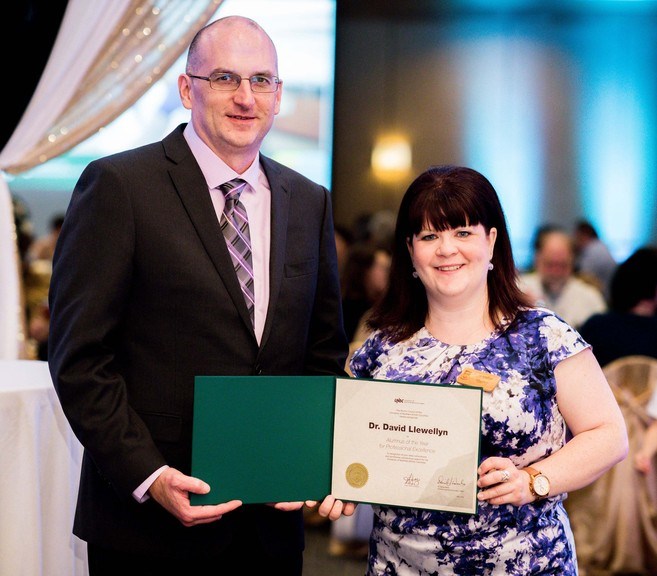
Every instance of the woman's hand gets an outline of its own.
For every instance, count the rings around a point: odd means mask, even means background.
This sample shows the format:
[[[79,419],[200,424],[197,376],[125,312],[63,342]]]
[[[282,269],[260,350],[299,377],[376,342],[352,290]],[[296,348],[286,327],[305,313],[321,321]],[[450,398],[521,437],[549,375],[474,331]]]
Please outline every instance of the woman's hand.
[[[334,520],[342,516],[351,516],[355,511],[357,504],[350,502],[343,502],[329,495],[322,502],[318,509],[319,516]],[[313,508],[317,506],[318,502],[309,500],[304,502],[283,502],[272,504],[273,507],[282,511],[292,511],[301,509],[304,505],[309,508]]]
[[[477,495],[478,501],[486,501],[493,505],[510,504],[519,506],[536,500],[529,488],[529,474],[523,470],[519,470],[509,458],[491,457],[484,460],[477,470],[479,478],[477,484],[480,489]]]

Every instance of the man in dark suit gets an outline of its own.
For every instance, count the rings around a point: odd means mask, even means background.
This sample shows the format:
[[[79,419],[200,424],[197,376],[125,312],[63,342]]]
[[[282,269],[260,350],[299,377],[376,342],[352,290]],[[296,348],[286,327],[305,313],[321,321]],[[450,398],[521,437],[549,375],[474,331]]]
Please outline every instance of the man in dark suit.
[[[209,506],[190,506],[189,493],[207,493],[210,488],[202,479],[190,477],[194,379],[196,375],[260,375],[342,374],[348,347],[343,328],[330,196],[328,190],[258,152],[279,110],[282,92],[275,47],[266,32],[250,19],[228,16],[201,29],[190,45],[186,71],[178,80],[181,101],[192,117],[159,142],[94,161],[85,169],[75,188],[57,246],[50,292],[51,321],[49,364],[59,398],[72,427],[85,449],[73,532],[87,542],[91,576],[106,574],[251,574],[302,574],[303,504],[243,505],[238,500]],[[239,176],[246,184],[239,196],[249,221],[255,307],[251,318],[220,224],[226,200],[218,186]],[[353,512],[354,504],[341,502],[328,495],[319,507],[320,514],[333,519]]]

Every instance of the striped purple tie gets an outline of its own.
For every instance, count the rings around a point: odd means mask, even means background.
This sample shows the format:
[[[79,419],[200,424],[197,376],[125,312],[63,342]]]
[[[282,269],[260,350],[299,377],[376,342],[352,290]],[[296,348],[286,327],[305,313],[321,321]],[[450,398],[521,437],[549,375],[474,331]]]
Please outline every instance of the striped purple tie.
[[[237,178],[223,184],[218,187],[225,197],[225,207],[220,223],[234,266],[235,271],[239,280],[249,312],[252,324],[254,323],[254,284],[251,245],[247,213],[245,207],[239,200],[239,196],[247,183],[242,179]]]

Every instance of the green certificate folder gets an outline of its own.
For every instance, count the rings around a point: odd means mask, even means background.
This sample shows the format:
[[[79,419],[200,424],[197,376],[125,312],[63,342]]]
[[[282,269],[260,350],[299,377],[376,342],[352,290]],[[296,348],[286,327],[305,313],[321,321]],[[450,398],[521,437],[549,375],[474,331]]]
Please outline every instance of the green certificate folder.
[[[195,390],[192,459],[192,475],[210,483],[211,491],[205,495],[191,494],[191,504],[213,504],[238,499],[246,503],[281,502],[323,498],[330,493],[333,419],[335,398],[335,376],[198,376],[195,380]]]

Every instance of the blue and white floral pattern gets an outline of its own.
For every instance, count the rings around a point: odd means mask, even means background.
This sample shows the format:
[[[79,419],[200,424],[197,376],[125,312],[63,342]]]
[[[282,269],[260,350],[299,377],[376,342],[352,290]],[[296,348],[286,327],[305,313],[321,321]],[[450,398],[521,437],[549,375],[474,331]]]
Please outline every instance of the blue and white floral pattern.
[[[560,361],[589,347],[574,329],[546,309],[525,310],[502,332],[496,332],[480,343],[464,346],[447,345],[435,339],[424,327],[405,342],[392,344],[377,330],[352,356],[350,367],[356,377],[406,381],[417,381],[456,384],[456,379],[465,366],[500,376],[501,380],[494,390],[483,394],[481,434],[481,457],[498,456],[510,458],[519,469],[543,459],[561,448],[566,442],[566,425],[556,403],[555,367]],[[475,515],[374,506],[375,515],[368,564],[368,576],[490,575],[519,576],[556,574],[570,576],[578,574],[573,537],[563,504],[564,494],[518,507],[509,505],[496,506],[481,502]]]

